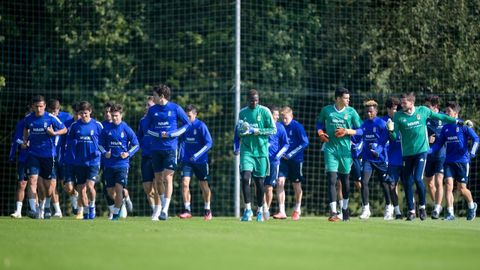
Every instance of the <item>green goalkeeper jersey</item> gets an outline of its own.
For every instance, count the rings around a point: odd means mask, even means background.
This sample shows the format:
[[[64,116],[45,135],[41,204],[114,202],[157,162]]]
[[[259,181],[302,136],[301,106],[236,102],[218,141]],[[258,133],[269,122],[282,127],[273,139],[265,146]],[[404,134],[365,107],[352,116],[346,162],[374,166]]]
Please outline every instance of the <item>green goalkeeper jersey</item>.
[[[337,128],[354,129],[360,128],[362,121],[359,116],[357,112],[354,108],[350,107],[346,107],[341,110],[340,111],[336,109],[335,105],[328,105],[323,107],[317,119],[317,123],[322,123],[324,130],[328,135],[330,140],[325,145],[326,149],[344,150],[349,153],[351,145],[350,136],[346,136],[339,138],[335,137],[335,132]]]
[[[414,107],[414,111],[411,115],[401,111],[396,112],[393,118],[394,126],[394,132],[392,137],[397,138],[400,134],[401,138],[402,156],[411,156],[428,151],[429,147],[427,127],[427,120],[428,118],[440,120],[449,123],[455,123],[457,119],[444,114],[435,113],[425,106]]]
[[[276,133],[276,126],[272,115],[270,111],[267,107],[261,105],[257,105],[254,109],[247,107],[242,108],[239,113],[239,119],[249,123],[249,125],[259,130],[259,134],[254,134],[242,135],[240,138],[240,154],[255,157],[268,157],[269,153],[268,148],[268,136]]]

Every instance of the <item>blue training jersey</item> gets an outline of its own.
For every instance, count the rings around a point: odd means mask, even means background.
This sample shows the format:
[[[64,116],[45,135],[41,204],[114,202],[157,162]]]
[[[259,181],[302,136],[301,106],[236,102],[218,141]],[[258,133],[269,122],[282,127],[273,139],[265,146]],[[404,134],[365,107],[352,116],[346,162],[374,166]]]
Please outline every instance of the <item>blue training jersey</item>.
[[[284,125],[289,141],[289,148],[285,155],[289,160],[293,160],[297,162],[303,162],[304,158],[304,151],[309,144],[308,138],[303,126],[296,120],[292,120],[289,125]]]
[[[269,159],[271,164],[274,164],[279,163],[281,158],[289,148],[289,143],[287,134],[284,125],[278,122],[275,123],[277,131],[275,134],[270,135],[268,139],[269,151]]]
[[[14,135],[13,134],[12,141],[9,156],[9,160],[13,162],[16,158],[17,151],[19,152],[17,159],[18,162],[22,163],[26,162],[28,155],[28,149],[23,149],[21,148],[21,144],[23,144],[23,134],[25,118],[24,118],[17,122]]]
[[[363,142],[362,135],[354,135],[352,136],[351,137],[351,148],[352,158],[356,158],[355,159],[361,158],[361,154],[363,149]]]
[[[460,126],[456,124],[448,124],[443,126],[440,135],[436,140],[431,150],[433,151],[437,151],[446,144],[446,157],[445,162],[453,163],[454,162],[465,163],[469,163],[470,157],[475,155],[478,148],[479,140],[478,136],[473,129],[467,126]],[[473,142],[471,150],[469,152],[468,145],[468,139],[472,139]]]
[[[180,139],[181,143],[180,154],[180,160],[183,162],[188,162],[198,164],[203,164],[208,163],[208,151],[213,147],[213,141],[209,131],[205,123],[197,119],[187,128],[185,133],[181,135]]]
[[[433,135],[436,139],[439,136],[443,127],[443,123],[441,120],[433,119],[427,119],[427,133],[429,137]],[[430,159],[440,159],[445,158],[446,154],[446,149],[447,148],[443,147],[437,151],[430,153],[427,158]],[[430,143],[430,147],[434,146]]]
[[[56,154],[59,163],[62,163],[63,154],[62,153],[65,149],[66,138],[67,134],[62,135],[56,136],[55,141],[56,150]],[[58,119],[63,123],[65,127],[69,127],[72,122],[74,122],[73,116],[66,112],[60,111],[57,116]]]
[[[139,125],[137,133],[137,138],[140,144],[141,153],[142,157],[151,157],[151,152],[152,136],[147,133],[148,131],[148,120],[145,116],[143,117],[142,117],[139,123]]]
[[[149,108],[146,116],[149,129],[147,133],[153,136],[151,147],[151,150],[155,151],[160,150],[176,150],[178,147],[178,137],[185,132],[190,123],[188,117],[182,108],[178,105],[172,102],[169,102],[165,105],[161,105],[157,104]],[[177,124],[178,118],[183,125],[179,129]],[[167,138],[163,138],[161,134],[165,131],[167,134]]]
[[[389,135],[387,146],[386,144],[387,151],[386,149],[387,154],[388,164],[392,166],[401,166],[403,165],[403,161],[401,143],[401,137],[399,136],[398,135],[396,139],[392,139]],[[393,119],[387,115],[382,118],[385,122],[389,120],[390,118],[393,122]]]
[[[74,161],[74,165],[85,166],[96,166],[100,164],[100,159],[99,140],[103,127],[101,123],[92,118],[88,123],[83,122],[81,119],[72,124],[69,130],[68,135],[68,140],[71,145],[71,150],[74,151],[75,156]]]
[[[120,168],[129,167],[129,161],[132,156],[137,152],[139,148],[139,144],[136,136],[132,129],[124,122],[122,122],[118,125],[111,123],[109,123],[104,127],[100,136],[99,147],[103,157],[105,153],[111,151],[111,157],[103,160],[103,167]],[[129,152],[129,157],[123,159],[120,154],[123,152]]]
[[[65,124],[68,129],[67,135],[64,140],[65,140],[63,150],[60,151],[62,155],[60,159],[62,164],[74,165],[75,161],[75,152],[74,141],[74,137],[68,135],[70,134],[72,126],[75,122],[73,118],[72,119],[66,122]]]
[[[388,131],[386,127],[386,122],[382,118],[376,117],[371,120],[368,119],[364,121],[361,127],[363,131],[363,137],[364,146],[362,152],[362,158],[365,160],[377,163],[382,162],[387,162],[387,155],[385,150],[385,146],[388,141],[389,135]],[[372,150],[378,154],[378,157],[375,157]]]
[[[56,155],[55,141],[56,137],[54,136],[50,136],[47,132],[47,127],[52,126],[55,132],[65,127],[63,123],[54,115],[46,112],[41,116],[37,116],[32,111],[25,119],[24,128],[28,129],[29,133],[29,149],[28,154],[39,157],[46,158],[51,157],[55,157]]]

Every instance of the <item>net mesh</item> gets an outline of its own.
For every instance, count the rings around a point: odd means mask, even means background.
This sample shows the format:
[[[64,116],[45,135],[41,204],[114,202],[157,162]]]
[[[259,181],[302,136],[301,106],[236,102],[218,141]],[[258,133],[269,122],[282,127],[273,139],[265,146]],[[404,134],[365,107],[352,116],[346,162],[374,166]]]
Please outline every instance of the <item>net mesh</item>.
[[[125,105],[125,120],[135,131],[144,112],[144,101],[152,86],[161,82],[171,86],[173,93],[172,100],[181,105],[194,104],[200,108],[199,118],[207,124],[214,139],[214,146],[210,153],[212,180],[212,208],[215,215],[234,215],[234,169],[231,143],[233,136],[234,116],[235,3],[226,1],[188,0],[164,1],[60,0],[34,1],[21,0],[0,2],[0,124],[1,157],[0,164],[0,215],[8,215],[15,205],[16,176],[14,164],[8,162],[8,151],[15,124],[24,115],[26,103],[36,94],[59,99],[64,110],[70,111],[73,103],[82,100],[89,100],[94,106],[94,117],[102,120],[102,105],[110,99]],[[315,130],[315,119],[322,107],[333,102],[333,90],[341,85],[352,91],[351,105],[363,116],[361,105],[366,98],[374,98],[382,105],[387,97],[406,91],[416,91],[419,105],[424,96],[431,93],[439,94],[443,101],[456,100],[462,105],[461,117],[480,122],[479,103],[480,47],[478,41],[480,30],[479,1],[420,1],[304,1],[243,1],[241,7],[241,47],[242,105],[246,91],[252,88],[260,90],[261,104],[293,107],[295,118],[303,124],[311,142],[306,152],[304,171],[307,181],[304,187],[304,214],[325,215],[328,205],[323,160]],[[140,170],[140,154],[132,160],[129,176],[129,188],[137,215],[150,215],[150,210],[143,194]],[[203,210],[198,180],[191,182],[193,211],[197,216]],[[377,180],[371,183],[371,202],[379,210],[384,200]],[[470,185],[474,198],[478,198],[478,161],[472,160]],[[178,213],[182,207],[179,178],[177,173],[171,211]],[[354,192],[351,209],[360,209],[359,192]],[[287,184],[287,207],[293,207],[291,186]],[[99,211],[106,210],[102,196],[98,193]],[[465,210],[464,201],[457,198],[457,209]],[[62,206],[66,210],[68,200],[62,194]]]

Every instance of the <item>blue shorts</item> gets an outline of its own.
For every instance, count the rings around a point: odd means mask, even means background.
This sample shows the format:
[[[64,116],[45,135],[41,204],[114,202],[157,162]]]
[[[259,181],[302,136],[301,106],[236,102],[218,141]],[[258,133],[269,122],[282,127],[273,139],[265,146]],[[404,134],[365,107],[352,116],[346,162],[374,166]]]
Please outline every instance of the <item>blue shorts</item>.
[[[45,158],[35,156],[30,154],[29,156],[28,154],[27,165],[27,175],[29,176],[34,175],[38,175],[44,179],[46,180],[55,179],[56,179],[55,170],[55,164],[54,159],[53,157],[49,157]]]
[[[444,166],[445,158],[433,158],[427,157],[427,160],[425,169],[425,173],[424,173],[426,177],[432,177],[436,174],[440,173],[443,174],[444,172]]]
[[[155,177],[152,162],[152,158],[148,156],[142,156],[141,163],[141,168],[142,182],[153,182],[153,181]]]
[[[183,164],[182,162],[182,167],[181,174],[182,178],[185,177],[189,177],[191,178],[195,173],[195,175],[199,181],[205,181],[209,182],[210,178],[209,173],[209,168],[208,163],[201,164],[197,164],[188,162],[184,162]]]
[[[64,176],[63,167],[63,163],[60,163],[58,160],[58,156],[56,159],[55,157],[55,162],[54,166],[55,170],[56,179],[61,180],[63,180]]]
[[[152,161],[154,172],[157,173],[161,172],[166,169],[168,169],[174,171],[177,167],[177,151],[175,150],[161,150],[159,151],[153,151],[152,154]]]
[[[400,179],[403,167],[401,166],[389,165],[387,171],[387,176],[385,179],[386,182],[393,183],[398,183],[399,179]]]
[[[108,168],[104,168],[104,172],[103,173],[106,180],[106,186],[107,188],[111,188],[115,187],[116,184],[119,184],[125,187],[127,186],[128,172],[128,167],[124,167],[118,168],[106,167]]]
[[[68,183],[71,182],[75,184],[76,183],[75,170],[75,166],[72,164],[63,164],[61,170],[63,175],[63,179],[61,177],[60,179],[61,181],[62,179],[64,183]]]
[[[27,166],[25,162],[17,162],[17,179],[19,182],[23,181],[27,181],[28,179],[27,172],[26,174],[27,168]]]
[[[279,177],[284,177],[291,181],[296,183],[301,182],[299,183],[304,182],[304,179],[302,171],[303,166],[303,162],[297,162],[295,161],[282,159],[280,163],[279,173]]]
[[[449,162],[445,164],[445,179],[448,178],[452,178],[457,182],[467,184],[468,182],[469,167],[469,163]]]
[[[76,165],[74,171],[75,169],[75,175],[77,182],[77,184],[85,184],[87,180],[92,180],[96,182],[97,182],[99,170],[99,166],[98,165],[94,166],[80,166]]]
[[[350,173],[350,175],[353,180],[354,181],[361,182],[362,167],[361,162],[362,164],[362,160],[359,158],[353,158],[352,161],[352,165]]]
[[[271,161],[270,166],[270,171],[269,175],[267,175],[264,181],[264,186],[269,186],[276,187],[279,173],[280,162],[275,162]]]
[[[363,171],[366,172],[373,172],[375,169],[379,175],[380,180],[383,182],[385,182],[387,177],[387,172],[388,168],[386,163],[384,162],[377,162],[379,163],[369,161],[367,160],[363,160]]]

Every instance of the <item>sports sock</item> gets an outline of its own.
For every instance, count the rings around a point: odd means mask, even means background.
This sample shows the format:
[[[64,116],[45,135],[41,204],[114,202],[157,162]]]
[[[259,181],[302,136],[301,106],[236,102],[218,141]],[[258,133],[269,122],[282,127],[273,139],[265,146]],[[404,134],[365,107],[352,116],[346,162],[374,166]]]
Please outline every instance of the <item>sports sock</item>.
[[[419,209],[425,209],[427,207],[425,205],[421,205],[420,204]]]
[[[348,209],[349,199],[344,199],[343,202],[342,209],[344,210]]]
[[[95,208],[95,200],[93,200],[89,202],[89,207],[91,207]]]
[[[398,205],[394,207],[394,210],[396,215],[400,215],[401,213],[400,208]]]
[[[468,203],[468,207],[469,209],[473,209],[474,207],[474,202],[473,201]]]
[[[165,204],[162,210],[163,212],[168,213],[170,203],[171,199],[169,198],[165,198]]]
[[[36,200],[34,199],[30,199],[28,200],[30,207],[30,209],[34,212],[38,211],[37,210],[36,205]]]
[[[46,197],[44,201],[43,209],[45,209],[49,211],[50,211],[51,203],[51,197]]]
[[[342,199],[340,199],[339,202],[340,207],[343,208],[343,206],[344,200]]]
[[[114,207],[113,210],[113,214],[118,215],[120,211],[120,208]]]
[[[22,202],[18,201],[16,203],[16,211],[14,212],[21,213],[22,208],[23,204]]]
[[[75,195],[70,196],[70,202],[73,209],[77,209],[78,207],[78,193]]]
[[[60,205],[58,202],[53,204],[55,212],[56,213],[61,213]]]
[[[285,204],[279,204],[279,212],[281,213],[285,213]]]
[[[205,202],[204,204],[204,208],[205,210],[209,210],[210,208],[210,202]]]
[[[332,213],[337,213],[337,205],[336,201],[332,202],[328,205],[330,205],[330,209]]]
[[[190,212],[191,212],[191,203],[189,202],[185,203],[184,204],[185,211],[186,210]]]
[[[454,208],[452,207],[448,207],[447,210],[448,213],[452,215],[454,215]]]
[[[251,203],[246,203],[245,205],[245,209],[251,209]]]
[[[84,208],[85,207],[82,206],[78,207],[78,214],[83,214]]]

